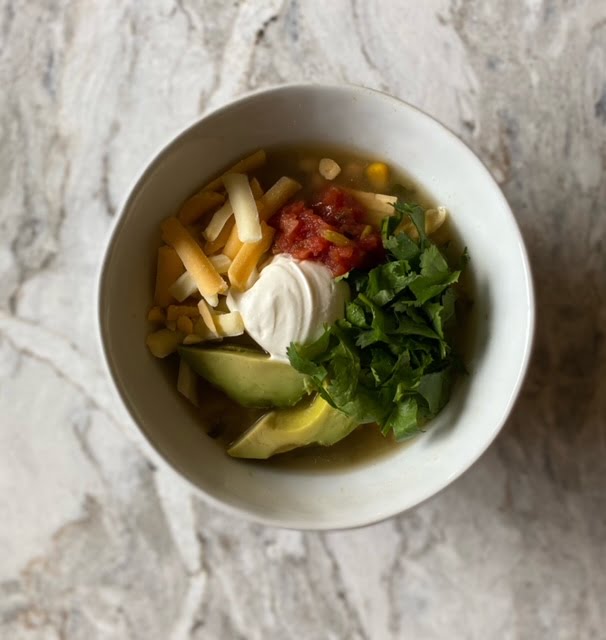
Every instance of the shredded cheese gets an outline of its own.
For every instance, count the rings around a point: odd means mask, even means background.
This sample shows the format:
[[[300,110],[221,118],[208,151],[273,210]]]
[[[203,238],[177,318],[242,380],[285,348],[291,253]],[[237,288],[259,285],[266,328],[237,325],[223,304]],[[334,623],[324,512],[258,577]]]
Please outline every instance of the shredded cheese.
[[[189,272],[185,271],[169,288],[170,293],[178,302],[182,302],[187,298],[193,295],[198,289],[195,281]]]
[[[225,175],[232,173],[247,173],[256,169],[264,165],[266,161],[266,154],[264,150],[260,150],[237,162],[223,174],[208,184],[203,189],[203,191],[217,191],[223,187],[223,179]]]
[[[223,195],[209,191],[207,192],[200,192],[194,195],[185,201],[177,215],[178,219],[185,225],[189,225],[195,223],[205,214],[223,203],[225,199]]]
[[[261,197],[260,201],[263,206],[261,214],[261,220],[266,221],[270,218],[298,191],[302,188],[300,183],[288,177],[283,176]]]
[[[393,206],[397,202],[397,197],[352,189],[344,189],[357,199],[362,204],[370,210],[387,215],[392,215],[394,211]]]
[[[240,290],[244,290],[251,275],[263,254],[269,249],[276,230],[264,223],[262,223],[262,236],[261,240],[255,243],[247,243],[242,245],[229,268],[228,273],[228,277],[232,286]]]
[[[204,295],[202,296],[203,298],[209,306],[213,307],[213,308],[218,306],[219,302],[219,298],[218,294],[214,294],[212,295]]]
[[[180,258],[172,247],[168,246],[162,246],[158,248],[157,259],[157,266],[154,299],[155,306],[166,307],[175,300],[169,291],[171,284],[184,272],[185,268]]]
[[[227,273],[232,261],[229,257],[224,254],[220,254],[209,257],[209,259],[219,274],[223,275]]]
[[[233,210],[231,202],[227,202],[215,212],[207,226],[203,232],[203,236],[207,241],[212,242],[217,239],[228,220],[233,214]]]
[[[281,177],[262,197],[259,201],[260,209],[259,213],[261,221],[266,221],[270,218],[283,206],[284,206],[293,195],[302,188],[300,183],[288,177]],[[243,244],[238,237],[237,229],[233,228],[230,233],[227,240],[222,246],[224,254],[232,260],[236,257]]]
[[[231,173],[223,176],[223,182],[225,186],[234,215],[238,236],[241,242],[250,243],[256,242],[260,240],[262,235],[259,218],[259,214],[255,200],[246,175],[237,173]]]
[[[260,199],[263,195],[263,190],[257,178],[253,177],[250,181],[250,185],[253,196],[256,200]]]
[[[218,273],[193,237],[176,218],[170,217],[161,224],[163,239],[175,249],[183,264],[194,280],[202,296],[214,296],[227,290],[227,284]]]
[[[217,333],[217,330],[213,316],[205,300],[201,300],[198,304],[198,308],[202,319],[211,333]]]
[[[220,336],[225,337],[231,337],[244,334],[244,324],[241,315],[238,311],[232,311],[232,312],[216,315],[214,319]]]
[[[204,248],[205,253],[210,256],[221,250],[226,245],[231,233],[235,227],[235,221],[232,215],[226,223],[216,239],[215,241],[205,243]]]

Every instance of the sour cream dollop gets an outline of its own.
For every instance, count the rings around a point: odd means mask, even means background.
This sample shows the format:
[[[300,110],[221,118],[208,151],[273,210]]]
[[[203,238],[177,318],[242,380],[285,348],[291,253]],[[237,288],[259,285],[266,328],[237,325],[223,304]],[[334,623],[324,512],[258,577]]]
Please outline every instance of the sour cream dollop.
[[[292,341],[303,343],[317,339],[322,334],[324,324],[331,324],[344,316],[344,309],[349,293],[348,286],[343,282],[336,282],[328,268],[318,262],[297,260],[286,254],[278,254],[262,269],[259,277],[252,287],[243,292],[230,291],[226,301],[230,311],[239,311],[248,334],[275,359],[288,362],[287,349]]]

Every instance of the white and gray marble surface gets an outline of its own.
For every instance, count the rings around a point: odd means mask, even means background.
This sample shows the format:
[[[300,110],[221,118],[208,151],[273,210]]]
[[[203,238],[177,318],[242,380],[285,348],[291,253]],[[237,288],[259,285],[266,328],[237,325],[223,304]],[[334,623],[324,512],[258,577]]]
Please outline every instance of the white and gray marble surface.
[[[606,2],[602,0],[256,0],[0,0],[0,638],[8,640],[179,639],[543,639],[558,640],[606,638]],[[225,516],[192,495],[186,484],[156,458],[134,430],[109,383],[99,357],[94,310],[96,276],[107,233],[128,186],[154,150],[201,113],[253,88],[294,80],[354,82],[388,91],[425,109],[456,131],[488,164],[506,192],[525,235],[535,271],[539,310],[535,356],[522,397],[501,436],[475,467],[441,495],[409,513],[366,529],[324,534],[271,530]]]

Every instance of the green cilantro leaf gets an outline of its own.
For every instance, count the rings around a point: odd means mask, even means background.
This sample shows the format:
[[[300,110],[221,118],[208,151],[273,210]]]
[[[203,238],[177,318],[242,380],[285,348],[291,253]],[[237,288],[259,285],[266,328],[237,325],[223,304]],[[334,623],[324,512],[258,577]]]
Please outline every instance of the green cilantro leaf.
[[[455,375],[465,369],[450,342],[449,331],[456,322],[456,284],[469,258],[466,249],[454,270],[442,253],[425,233],[423,209],[419,205],[399,200],[394,207],[394,215],[385,217],[382,226],[382,236],[387,260],[368,272],[353,270],[343,278],[351,288],[352,300],[346,304],[345,318],[326,328],[324,334],[316,341],[305,345],[291,344],[288,353],[291,365],[308,376],[308,383],[336,408],[356,418],[360,423],[377,422],[385,435],[392,434],[398,440],[409,438],[420,432],[424,423],[439,413],[448,401]],[[417,229],[418,241],[404,233],[401,228],[412,229],[410,222]]]

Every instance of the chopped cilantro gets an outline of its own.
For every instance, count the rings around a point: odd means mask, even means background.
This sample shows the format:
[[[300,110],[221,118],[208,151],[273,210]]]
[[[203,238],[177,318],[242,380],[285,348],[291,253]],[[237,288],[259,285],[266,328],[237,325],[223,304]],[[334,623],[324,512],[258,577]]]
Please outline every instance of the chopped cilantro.
[[[388,260],[368,272],[352,271],[344,277],[352,289],[353,299],[347,304],[345,318],[328,327],[317,341],[306,345],[292,343],[288,350],[291,366],[308,376],[309,385],[335,407],[357,418],[360,423],[378,422],[384,435],[393,434],[397,440],[407,439],[422,431],[424,423],[438,414],[449,400],[454,375],[461,370],[461,364],[448,339],[448,329],[456,320],[455,310],[456,292],[454,288],[468,259],[466,249],[461,257],[459,269],[452,269],[439,249],[424,233],[424,210],[418,205],[397,201],[394,214],[384,219],[382,237]],[[398,229],[407,216],[417,230],[418,242]]]

